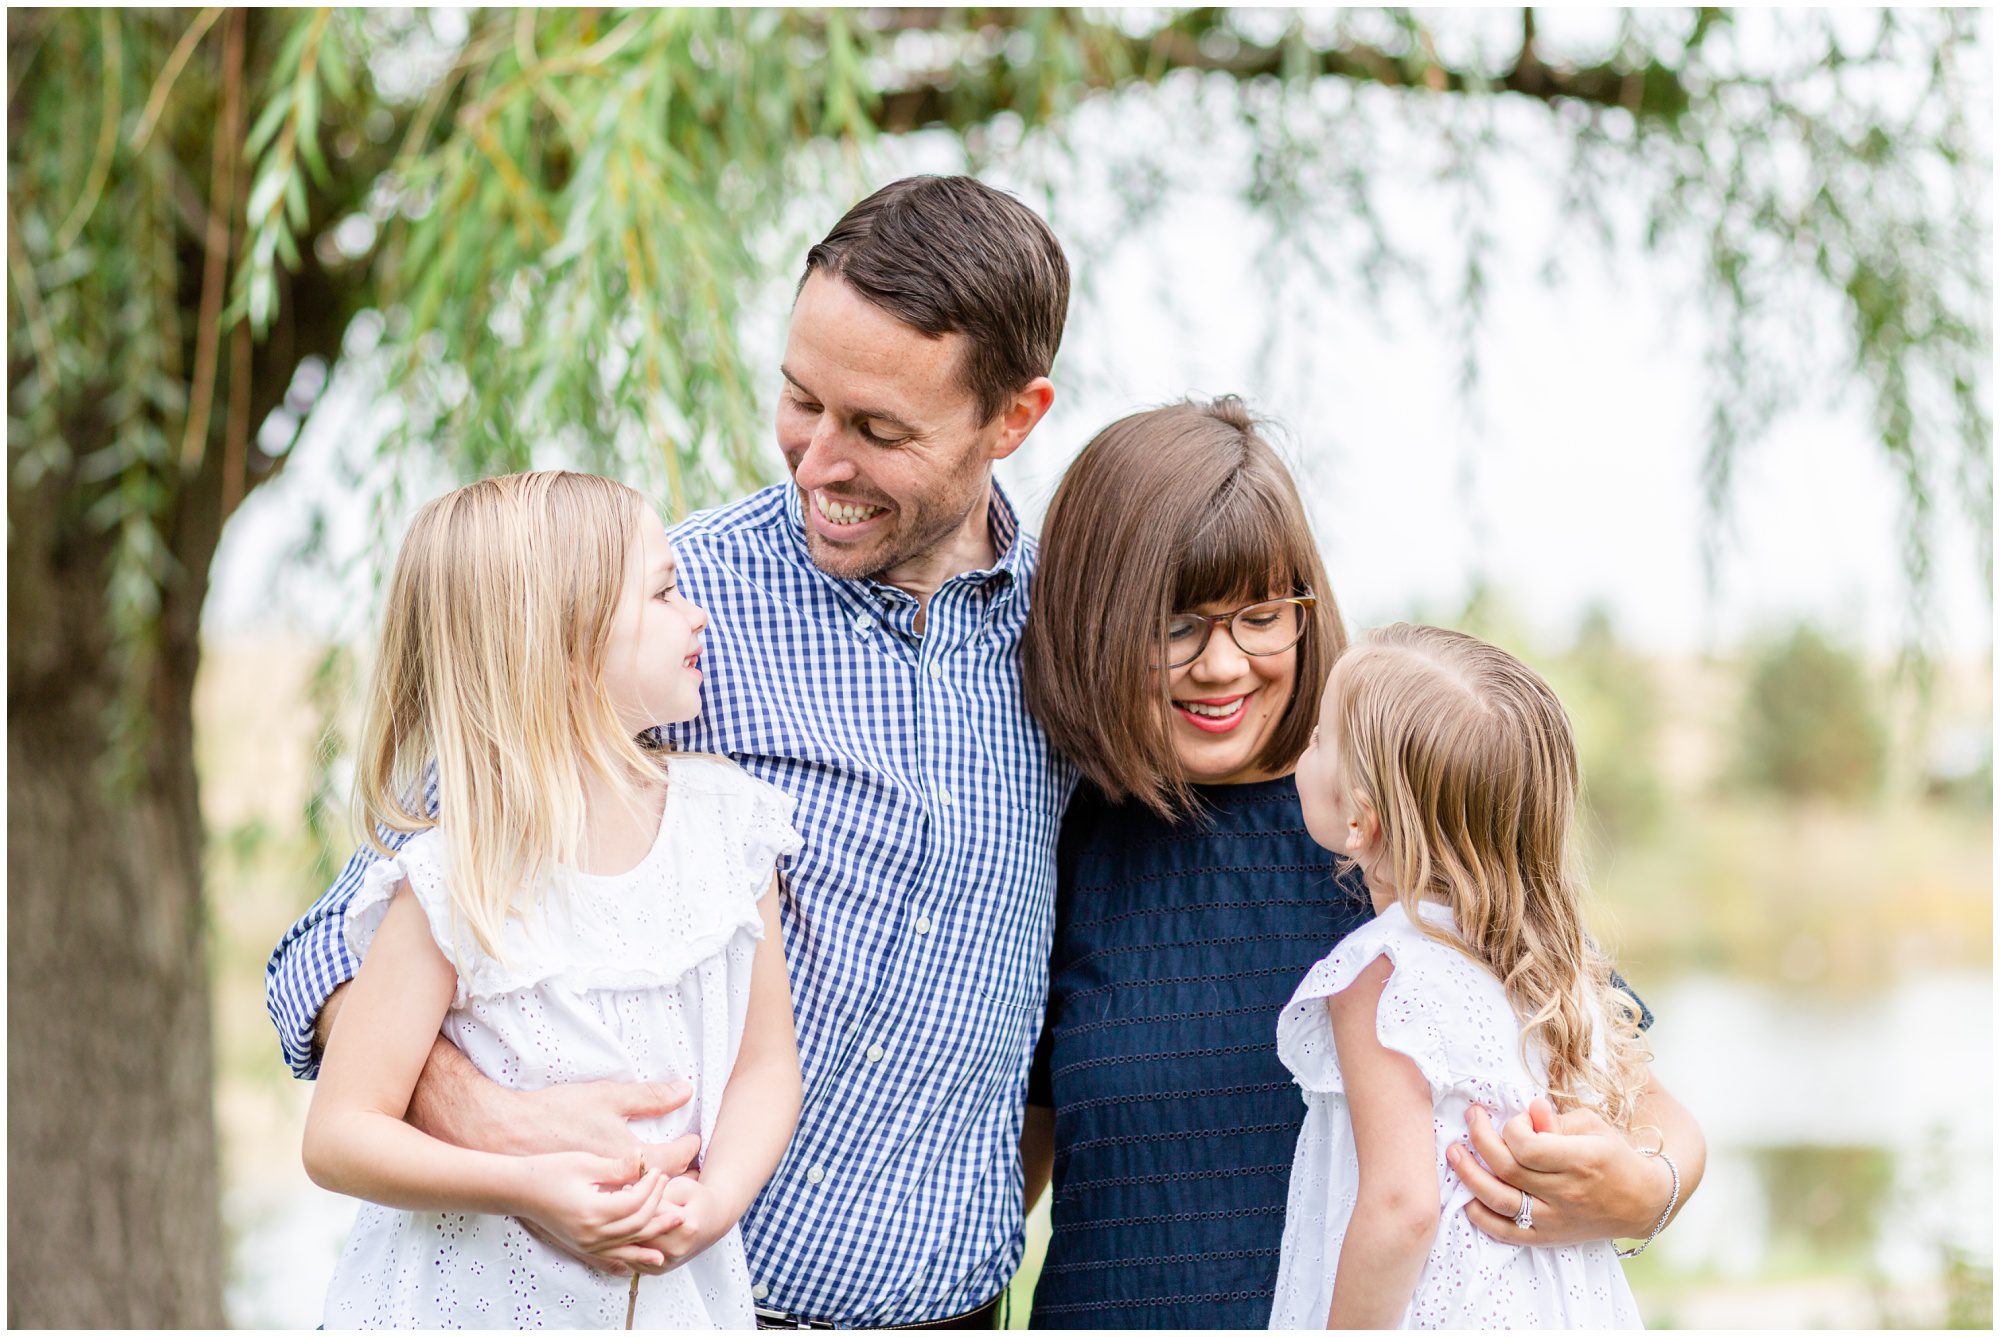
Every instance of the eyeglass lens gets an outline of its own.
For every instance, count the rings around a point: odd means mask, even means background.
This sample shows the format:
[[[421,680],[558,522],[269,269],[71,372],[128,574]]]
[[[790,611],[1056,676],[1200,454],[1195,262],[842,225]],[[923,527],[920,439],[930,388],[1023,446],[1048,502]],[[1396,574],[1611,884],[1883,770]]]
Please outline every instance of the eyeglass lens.
[[[1295,644],[1302,636],[1305,624],[1305,609],[1299,604],[1284,599],[1249,606],[1235,612],[1228,620],[1229,629],[1239,649],[1245,654],[1259,656],[1279,653]],[[1167,626],[1168,667],[1179,667],[1199,657],[1206,648],[1211,625],[1205,617],[1183,613],[1169,619]]]

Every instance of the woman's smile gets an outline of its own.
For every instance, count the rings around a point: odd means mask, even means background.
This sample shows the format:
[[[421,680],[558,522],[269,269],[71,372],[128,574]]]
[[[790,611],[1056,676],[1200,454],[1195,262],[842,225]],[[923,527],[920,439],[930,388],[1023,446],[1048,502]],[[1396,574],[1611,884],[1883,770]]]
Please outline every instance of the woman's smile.
[[[1246,718],[1246,705],[1255,691],[1226,696],[1191,699],[1175,699],[1173,703],[1177,711],[1189,724],[1205,732],[1215,734],[1227,733],[1237,728]]]

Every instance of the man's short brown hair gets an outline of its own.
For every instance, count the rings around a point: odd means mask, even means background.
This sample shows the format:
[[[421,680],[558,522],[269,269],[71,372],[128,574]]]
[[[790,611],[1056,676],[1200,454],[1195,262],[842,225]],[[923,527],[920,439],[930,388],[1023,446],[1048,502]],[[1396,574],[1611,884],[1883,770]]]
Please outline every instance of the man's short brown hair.
[[[1227,395],[1208,404],[1182,403],[1128,416],[1099,431],[1068,469],[1047,511],[1023,649],[1025,700],[1057,746],[1110,798],[1136,798],[1170,819],[1193,811],[1195,797],[1170,740],[1168,673],[1151,666],[1167,663],[1166,624],[1171,615],[1207,604],[1312,594],[1317,600],[1299,644],[1294,692],[1255,767],[1272,773],[1291,770],[1311,737],[1321,686],[1347,643],[1340,615],[1292,478],[1239,398]]]
[[[977,401],[980,422],[989,422],[1025,383],[1049,373],[1061,340],[1069,296],[1070,272],[1063,251],[1046,223],[1017,199],[969,177],[923,175],[896,180],[855,205],[807,255],[800,289],[816,269],[844,281],[869,301],[932,338],[961,333],[969,344],[961,379]]]

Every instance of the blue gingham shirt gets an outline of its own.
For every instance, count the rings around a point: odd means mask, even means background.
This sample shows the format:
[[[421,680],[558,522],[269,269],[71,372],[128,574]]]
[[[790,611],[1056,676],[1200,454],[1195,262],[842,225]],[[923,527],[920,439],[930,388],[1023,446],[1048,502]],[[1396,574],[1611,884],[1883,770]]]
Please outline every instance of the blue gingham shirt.
[[[829,577],[809,561],[797,489],[786,483],[691,517],[673,531],[684,591],[708,611],[701,715],[666,732],[677,748],[721,752],[795,798],[804,847],[786,869],[780,910],[805,1081],[800,1125],[772,1180],[742,1221],[756,1295],[763,1306],[864,1327],[949,1318],[994,1298],[1016,1270],[1023,1252],[1022,1184],[1018,1153],[1026,1079],[1043,1014],[1052,923],[1055,831],[1075,776],[1023,707],[1018,661],[1036,549],[996,484],[989,516],[997,562],[947,580],[929,601],[923,634],[915,632],[916,599],[888,585]],[[267,968],[268,1005],[293,1071],[313,1076],[312,1029],[321,1002],[356,969],[341,934],[342,912],[372,857],[365,849],[278,946]]]

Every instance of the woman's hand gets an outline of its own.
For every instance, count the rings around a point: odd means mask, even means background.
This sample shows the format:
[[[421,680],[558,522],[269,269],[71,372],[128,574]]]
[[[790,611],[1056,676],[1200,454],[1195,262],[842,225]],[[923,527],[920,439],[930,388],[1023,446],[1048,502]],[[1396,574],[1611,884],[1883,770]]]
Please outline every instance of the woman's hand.
[[[1668,1202],[1672,1186],[1671,1171],[1656,1158],[1643,1157],[1626,1139],[1591,1110],[1574,1110],[1557,1117],[1547,1099],[1536,1099],[1526,1115],[1517,1115],[1497,1130],[1485,1109],[1473,1105],[1466,1116],[1474,1158],[1462,1144],[1448,1150],[1449,1163],[1476,1198],[1464,1209],[1472,1223],[1489,1236],[1506,1243],[1549,1246],[1648,1236]],[[1534,1196],[1531,1230],[1514,1224],[1524,1191]]]
[[[521,1158],[520,1172],[524,1182],[520,1214],[564,1249],[655,1274],[666,1269],[667,1261],[660,1251],[639,1242],[667,1233],[681,1222],[680,1208],[666,1201],[669,1184],[683,1182],[646,1168],[642,1154],[635,1152],[622,1158],[607,1158],[579,1152],[560,1152]]]
[[[681,1176],[667,1182],[662,1202],[663,1208],[678,1212],[678,1222],[665,1232],[645,1239],[641,1247],[658,1252],[665,1260],[663,1271],[678,1267],[720,1239],[735,1223],[735,1218],[719,1200],[717,1194],[694,1176]]]

